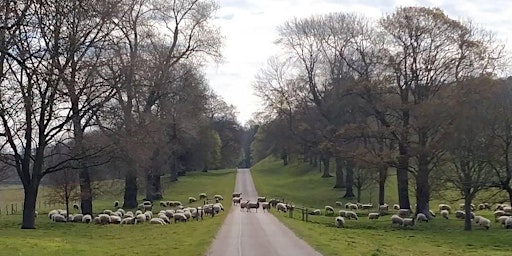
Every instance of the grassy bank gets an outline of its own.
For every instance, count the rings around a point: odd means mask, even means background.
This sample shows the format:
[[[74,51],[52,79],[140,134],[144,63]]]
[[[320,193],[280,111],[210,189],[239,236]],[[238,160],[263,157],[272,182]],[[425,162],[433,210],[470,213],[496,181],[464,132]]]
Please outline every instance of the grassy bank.
[[[37,219],[36,230],[20,230],[21,215],[0,215],[0,255],[126,255],[130,254],[159,255],[165,254],[174,255],[204,255],[226,216],[231,204],[224,203],[226,212],[212,218],[207,218],[203,221],[173,224],[163,226],[146,224],[134,225],[109,225],[101,226],[89,224],[73,223],[52,223],[46,216],[47,211],[41,212]],[[188,207],[188,197],[193,195],[197,198],[199,193],[204,192],[211,196],[219,193],[228,199],[233,191],[236,171],[232,170],[223,170],[204,173],[191,173],[181,178],[177,183],[165,184],[164,200],[180,200]],[[112,209],[114,199],[122,201],[122,198],[106,196],[94,201],[95,212],[99,212],[105,209]],[[161,209],[157,202],[152,212],[157,212]],[[4,198],[14,198],[17,196],[4,194]],[[11,188],[8,193],[17,193],[15,189]],[[199,202],[190,206],[203,204]]]
[[[404,228],[392,227],[388,216],[384,216],[374,222],[367,219],[368,211],[358,211],[359,220],[347,220],[346,228],[340,230],[334,226],[334,217],[318,216],[309,216],[310,223],[301,221],[300,211],[295,211],[294,218],[289,218],[287,214],[278,214],[274,210],[273,214],[298,235],[324,255],[440,255],[444,254],[471,255],[509,255],[512,248],[512,231],[501,228],[497,223],[492,223],[491,229],[487,231],[475,226],[472,232],[463,231],[463,221],[454,219],[453,214],[448,221],[439,217],[428,223],[421,223],[412,228]],[[334,178],[320,178],[320,173],[316,170],[307,165],[293,164],[284,168],[280,162],[270,159],[266,159],[252,168],[252,176],[259,194],[269,197],[280,197],[298,206],[323,209],[325,205],[334,206],[336,201],[349,202],[342,198],[344,191],[340,189],[333,189]],[[396,182],[393,176],[388,181],[386,192],[386,202],[392,203],[397,202],[396,189]],[[375,202],[377,194],[370,197],[369,193],[364,193],[362,202]],[[476,213],[492,219],[492,211],[482,211]],[[342,208],[336,207],[336,212]]]

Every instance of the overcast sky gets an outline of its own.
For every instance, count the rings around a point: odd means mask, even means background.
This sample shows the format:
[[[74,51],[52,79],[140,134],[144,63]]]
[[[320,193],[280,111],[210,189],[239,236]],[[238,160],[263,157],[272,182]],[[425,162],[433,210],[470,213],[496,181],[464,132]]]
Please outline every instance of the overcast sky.
[[[225,44],[223,50],[224,62],[219,64],[213,63],[207,66],[206,74],[211,86],[228,104],[232,104],[237,108],[239,121],[244,125],[260,107],[258,99],[253,93],[252,86],[256,74],[265,64],[268,58],[277,53],[280,49],[272,43],[277,37],[276,28],[285,21],[295,17],[308,17],[312,15],[333,12],[351,12],[360,13],[370,17],[379,18],[382,14],[391,12],[398,6],[429,6],[442,8],[446,14],[453,18],[465,19],[469,18],[486,28],[495,32],[499,38],[507,43],[508,49],[512,49],[512,0],[218,0],[220,8],[214,21],[220,28],[225,39]]]

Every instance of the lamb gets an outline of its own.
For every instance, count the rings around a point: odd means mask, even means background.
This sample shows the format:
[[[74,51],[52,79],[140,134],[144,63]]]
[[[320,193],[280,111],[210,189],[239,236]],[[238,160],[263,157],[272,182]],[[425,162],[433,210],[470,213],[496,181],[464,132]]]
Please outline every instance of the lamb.
[[[189,197],[188,199],[189,203],[192,203],[197,201],[198,200],[194,197]]]
[[[207,199],[207,194],[205,193],[200,193],[199,195],[199,199],[202,200]]]
[[[164,225],[166,224],[164,220],[160,218],[153,218],[149,220],[149,224],[157,224]]]
[[[242,198],[240,197],[235,197],[233,198],[232,199],[233,205],[241,204],[240,203]]]
[[[121,222],[120,224],[136,224],[136,218],[132,217],[126,217],[128,218],[124,218]]]
[[[67,222],[67,221],[66,217],[60,214],[56,214],[52,215],[52,221],[55,222],[65,222],[63,223]]]
[[[343,206],[342,202],[338,201],[337,202],[336,200],[335,205],[338,206],[342,207]]]
[[[84,223],[90,223],[92,220],[92,216],[88,214],[87,214],[83,216],[82,221]]]
[[[122,220],[123,219],[119,216],[110,216],[110,222],[108,223],[115,224],[120,224]]]
[[[423,221],[428,222],[429,220],[426,215],[422,213],[418,213],[416,217],[416,221],[421,222]]]
[[[176,223],[178,221],[182,222],[186,222],[187,221],[187,217],[182,213],[175,213],[173,216],[174,222]]]
[[[100,214],[98,215],[100,223],[101,224],[106,224],[110,223],[111,216],[106,214]]]
[[[439,211],[446,210],[449,212],[451,212],[451,207],[449,205],[445,204],[439,204],[438,207],[439,207]]]
[[[247,207],[247,212],[250,212],[250,209],[254,209],[252,208],[256,209],[256,213],[258,209],[260,205],[260,203],[258,202],[254,203],[252,202],[248,202]]]
[[[324,207],[325,215],[334,215],[334,208],[331,206],[326,206]]]
[[[339,216],[335,218],[335,223],[334,223],[337,228],[344,228],[345,224],[345,219],[343,217]]]
[[[479,226],[486,228],[487,230],[491,227],[490,226],[491,223],[489,219],[482,217],[481,217],[478,224],[479,224]]]
[[[368,216],[369,219],[372,220],[378,219],[380,216],[380,214],[378,213],[369,213]]]
[[[242,193],[240,192],[238,193],[234,193],[232,194],[232,198],[236,198],[236,197],[240,198]]]
[[[409,226],[414,226],[415,224],[415,219],[413,218],[403,218],[403,225],[404,227]]]
[[[278,212],[281,211],[286,213],[287,212],[287,208],[285,204],[283,203],[277,203],[276,206],[276,208]]]
[[[404,219],[397,215],[392,215],[391,218],[391,225],[396,224],[400,225],[398,226],[403,226],[404,224]]]
[[[264,202],[263,201],[262,206],[263,211],[267,210],[267,212],[270,210],[271,206],[269,202]]]
[[[220,201],[223,201],[223,197],[222,196],[217,194],[216,196],[215,194],[213,198]]]
[[[358,220],[358,217],[356,213],[352,211],[348,211],[345,213],[345,217],[350,220],[350,219],[354,219]]]
[[[449,211],[447,210],[442,210],[441,209],[440,214],[443,218],[448,219],[449,213]]]
[[[257,202],[266,202],[266,197],[257,197]]]

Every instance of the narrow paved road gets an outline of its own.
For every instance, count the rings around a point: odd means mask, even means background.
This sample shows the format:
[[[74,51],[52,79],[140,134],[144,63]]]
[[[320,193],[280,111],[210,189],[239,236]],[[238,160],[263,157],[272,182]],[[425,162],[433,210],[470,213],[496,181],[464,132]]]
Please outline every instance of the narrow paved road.
[[[292,232],[280,222],[271,214],[258,209],[258,214],[253,208],[251,213],[241,212],[239,206],[233,206],[230,212],[222,226],[207,254],[213,256],[246,256],[257,255],[272,256],[276,255],[297,256],[321,255]],[[248,200],[255,201],[258,195],[253,182],[249,169],[238,169],[235,188],[235,192],[242,192],[242,196],[243,200]],[[225,203],[230,203],[227,198]]]

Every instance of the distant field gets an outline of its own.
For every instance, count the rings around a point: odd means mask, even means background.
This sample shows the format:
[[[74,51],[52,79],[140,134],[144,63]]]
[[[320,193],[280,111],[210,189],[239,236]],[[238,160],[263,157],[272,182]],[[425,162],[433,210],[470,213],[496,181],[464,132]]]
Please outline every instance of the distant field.
[[[228,201],[224,204],[225,212],[213,218],[207,218],[203,221],[173,224],[163,226],[146,224],[134,225],[111,225],[101,226],[89,224],[73,223],[52,223],[45,214],[49,211],[40,211],[36,223],[37,230],[20,230],[21,215],[0,215],[0,255],[159,255],[204,255],[231,207],[231,203]],[[193,196],[197,198],[199,193],[204,192],[211,196],[218,193],[229,199],[233,191],[236,171],[232,170],[221,170],[204,173],[190,173],[171,185],[164,182],[165,189],[164,200],[179,200],[188,206],[188,197]],[[99,212],[105,209],[112,209],[114,200],[123,200],[117,196],[106,196],[94,201],[94,211]],[[0,190],[1,198],[16,198],[15,193],[20,191],[15,188]],[[152,212],[157,212],[161,209],[157,201]],[[191,205],[203,204],[199,202]]]
[[[445,220],[439,217],[428,223],[421,223],[413,228],[405,228],[391,227],[389,216],[384,216],[374,222],[367,219],[368,211],[358,211],[359,220],[346,220],[347,228],[339,229],[334,226],[334,217],[318,216],[309,216],[310,223],[301,221],[301,213],[297,210],[294,214],[294,218],[289,218],[288,214],[273,212],[280,220],[298,235],[324,255],[483,255],[510,255],[512,248],[512,230],[506,230],[494,223],[489,231],[474,226],[472,232],[463,231],[463,221],[454,219]],[[282,198],[298,206],[323,209],[325,205],[335,206],[335,201],[349,202],[342,198],[344,191],[340,189],[333,189],[334,178],[320,178],[320,173],[307,165],[300,165],[295,163],[284,168],[279,160],[266,159],[250,169],[259,195]],[[396,178],[392,176],[388,181],[386,193],[386,202],[392,204],[397,202],[396,183]],[[363,196],[363,202],[376,202],[377,195],[373,194],[371,199],[367,191]],[[492,211],[481,211],[476,213],[492,219]],[[434,200],[431,205],[437,205],[438,200]],[[336,207],[336,212],[342,208]]]

